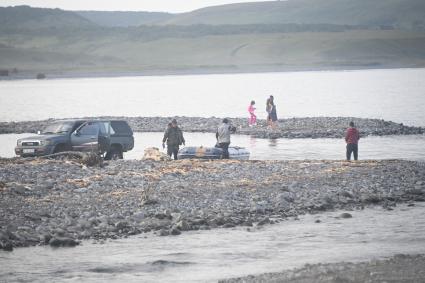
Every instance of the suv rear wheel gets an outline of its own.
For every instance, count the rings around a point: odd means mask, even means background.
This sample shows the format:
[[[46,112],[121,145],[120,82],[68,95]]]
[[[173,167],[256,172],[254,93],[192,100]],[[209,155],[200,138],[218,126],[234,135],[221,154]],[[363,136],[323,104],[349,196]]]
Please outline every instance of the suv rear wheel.
[[[113,147],[106,153],[105,158],[105,160],[112,160],[123,159],[123,152],[121,148],[117,147]]]

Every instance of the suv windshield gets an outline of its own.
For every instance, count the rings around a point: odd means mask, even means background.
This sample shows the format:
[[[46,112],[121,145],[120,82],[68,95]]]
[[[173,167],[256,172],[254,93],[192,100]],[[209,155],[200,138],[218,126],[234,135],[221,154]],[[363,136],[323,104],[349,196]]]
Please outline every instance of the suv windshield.
[[[73,123],[71,122],[59,122],[61,123],[56,123],[48,125],[41,133],[42,134],[56,134],[67,133],[71,131],[72,129]]]

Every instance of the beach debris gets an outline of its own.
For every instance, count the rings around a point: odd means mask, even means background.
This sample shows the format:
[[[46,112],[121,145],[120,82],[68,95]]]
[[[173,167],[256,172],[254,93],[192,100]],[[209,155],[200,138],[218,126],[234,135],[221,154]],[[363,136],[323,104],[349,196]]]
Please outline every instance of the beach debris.
[[[161,161],[168,161],[172,159],[167,155],[164,153],[160,152],[158,148],[154,147],[149,147],[144,150],[144,155],[142,159],[144,160]]]

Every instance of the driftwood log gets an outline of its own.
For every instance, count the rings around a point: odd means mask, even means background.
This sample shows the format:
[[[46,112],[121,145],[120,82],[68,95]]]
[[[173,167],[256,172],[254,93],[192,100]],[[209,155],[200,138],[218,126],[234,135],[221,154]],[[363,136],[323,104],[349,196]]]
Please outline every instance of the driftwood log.
[[[79,163],[81,163],[87,166],[91,166],[102,165],[103,161],[103,160],[102,156],[96,153],[90,152],[87,153],[85,152],[67,151],[65,152],[61,152],[48,155],[39,157],[39,158],[44,159],[52,159],[65,158],[75,160],[75,159],[79,161]]]
[[[103,157],[97,153],[89,152],[88,153],[84,152],[67,151],[65,152],[56,153],[44,156],[20,158],[21,157],[7,158],[0,158],[0,164],[15,163],[24,163],[30,161],[34,161],[48,159],[65,159],[75,161],[81,164],[88,166],[103,166]]]

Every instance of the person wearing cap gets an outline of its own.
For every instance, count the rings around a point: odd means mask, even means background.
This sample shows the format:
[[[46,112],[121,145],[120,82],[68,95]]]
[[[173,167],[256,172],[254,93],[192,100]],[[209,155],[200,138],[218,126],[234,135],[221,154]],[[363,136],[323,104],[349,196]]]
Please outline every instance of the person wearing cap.
[[[351,121],[349,124],[350,127],[347,129],[345,139],[347,145],[346,150],[346,158],[348,161],[351,159],[351,155],[353,152],[354,160],[358,160],[358,142],[360,138],[359,132],[355,127],[354,122]]]
[[[216,137],[218,145],[218,147],[222,148],[223,152],[222,157],[224,159],[229,159],[229,154],[228,150],[230,143],[230,134],[235,132],[236,128],[230,124],[229,120],[226,118],[224,119],[223,119],[222,123],[218,128],[216,133]]]
[[[171,126],[168,126],[164,134],[163,140],[162,141],[162,145],[164,149],[165,147],[165,143],[167,143],[167,153],[171,158],[172,154],[174,156],[174,160],[178,160],[177,155],[179,150],[179,146],[183,144],[184,146],[185,144],[185,140],[183,136],[183,134],[180,128],[178,127],[176,119],[172,119]]]

